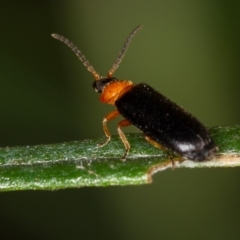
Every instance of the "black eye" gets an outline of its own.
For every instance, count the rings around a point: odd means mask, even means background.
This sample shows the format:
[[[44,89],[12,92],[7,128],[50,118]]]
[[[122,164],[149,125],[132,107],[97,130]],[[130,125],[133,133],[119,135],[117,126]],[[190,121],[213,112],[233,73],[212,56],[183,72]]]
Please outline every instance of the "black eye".
[[[94,88],[96,92],[101,93],[102,93],[104,87],[111,82],[116,81],[118,80],[115,78],[101,78],[101,79],[94,81],[93,85],[93,89]]]
[[[101,93],[103,88],[105,84],[102,84],[101,80],[96,80],[98,81],[94,81],[92,87],[93,85],[94,90],[99,93]]]

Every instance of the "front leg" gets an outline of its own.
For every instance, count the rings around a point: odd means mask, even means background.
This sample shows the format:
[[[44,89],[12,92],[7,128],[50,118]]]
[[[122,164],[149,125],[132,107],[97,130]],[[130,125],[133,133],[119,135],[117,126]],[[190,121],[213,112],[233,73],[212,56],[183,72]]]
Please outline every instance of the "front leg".
[[[107,138],[106,141],[101,144],[97,145],[100,147],[103,147],[104,146],[110,141],[111,137],[111,135],[107,126],[107,122],[111,120],[112,120],[120,115],[120,113],[116,110],[111,112],[103,119],[102,125],[103,123],[103,129],[105,134]]]

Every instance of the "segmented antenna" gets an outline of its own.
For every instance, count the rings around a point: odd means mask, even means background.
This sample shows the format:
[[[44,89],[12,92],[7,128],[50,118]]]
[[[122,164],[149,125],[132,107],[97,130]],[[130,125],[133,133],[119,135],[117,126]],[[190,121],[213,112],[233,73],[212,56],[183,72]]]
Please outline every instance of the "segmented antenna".
[[[130,34],[126,40],[115,62],[110,70],[109,69],[108,76],[109,78],[112,77],[113,73],[115,72],[122,60],[124,56],[131,41],[135,35],[142,27],[142,25],[140,25],[136,27]]]
[[[51,34],[52,37],[62,42],[68,46],[77,56],[80,60],[90,73],[94,76],[95,80],[99,80],[100,78],[100,76],[94,69],[90,64],[89,62],[77,47],[70,41],[64,37],[54,33],[55,34]]]

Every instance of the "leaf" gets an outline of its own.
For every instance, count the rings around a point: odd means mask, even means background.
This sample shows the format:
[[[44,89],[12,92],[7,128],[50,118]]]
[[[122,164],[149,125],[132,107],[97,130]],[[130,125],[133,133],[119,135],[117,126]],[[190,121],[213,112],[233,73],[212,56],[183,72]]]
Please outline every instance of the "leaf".
[[[154,173],[172,167],[172,164],[166,153],[155,148],[146,141],[142,134],[126,134],[131,145],[131,149],[126,161],[121,161],[124,151],[124,147],[118,136],[113,136],[109,144],[101,148],[96,145],[106,140],[103,138],[47,145],[0,148],[0,191],[21,190],[28,190],[32,189],[39,190],[51,190],[89,186],[129,185],[150,183]],[[185,161],[180,164],[177,158],[175,168],[184,167],[212,167],[235,166],[240,166],[240,126],[234,126],[230,127],[215,127],[210,130],[215,141],[219,148],[216,159],[199,163],[191,161]]]

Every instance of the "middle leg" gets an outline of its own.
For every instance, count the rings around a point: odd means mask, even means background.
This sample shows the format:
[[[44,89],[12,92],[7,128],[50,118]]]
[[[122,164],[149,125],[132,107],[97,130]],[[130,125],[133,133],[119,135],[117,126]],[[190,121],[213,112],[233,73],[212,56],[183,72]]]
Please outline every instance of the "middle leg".
[[[129,120],[124,119],[122,120],[118,123],[118,127],[117,130],[122,141],[126,150],[125,151],[125,152],[122,158],[120,159],[123,161],[125,161],[126,157],[128,154],[130,149],[130,145],[126,137],[121,128],[122,127],[126,127],[132,124],[128,121]]]

